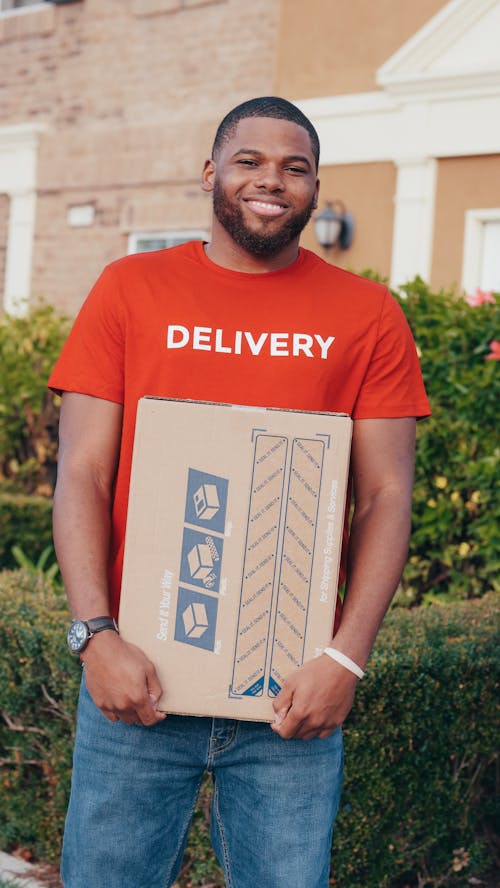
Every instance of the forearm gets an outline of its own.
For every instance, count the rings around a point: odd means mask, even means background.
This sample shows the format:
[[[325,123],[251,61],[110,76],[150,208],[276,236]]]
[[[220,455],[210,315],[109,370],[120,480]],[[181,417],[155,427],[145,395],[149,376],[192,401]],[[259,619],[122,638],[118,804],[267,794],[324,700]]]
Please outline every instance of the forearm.
[[[55,548],[73,617],[82,619],[109,614],[107,567],[111,520],[110,516],[111,510],[110,491],[85,469],[67,465],[62,461],[54,498],[54,515],[53,524]]]
[[[341,624],[333,642],[334,646],[346,654],[364,669],[382,621],[397,588],[406,561],[411,525],[411,504],[408,498],[401,497],[400,492],[381,491],[366,507],[355,510],[351,528],[346,591]]]

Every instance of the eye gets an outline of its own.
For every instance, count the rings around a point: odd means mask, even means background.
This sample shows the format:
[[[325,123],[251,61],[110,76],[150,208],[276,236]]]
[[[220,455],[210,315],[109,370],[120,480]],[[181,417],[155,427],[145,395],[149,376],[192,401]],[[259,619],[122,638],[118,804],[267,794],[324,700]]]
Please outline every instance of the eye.
[[[253,166],[257,166],[257,165],[256,161],[249,159],[240,159],[236,162],[241,165]]]
[[[305,175],[308,171],[304,168],[302,168],[294,166],[290,166],[286,168],[288,172],[299,175]]]

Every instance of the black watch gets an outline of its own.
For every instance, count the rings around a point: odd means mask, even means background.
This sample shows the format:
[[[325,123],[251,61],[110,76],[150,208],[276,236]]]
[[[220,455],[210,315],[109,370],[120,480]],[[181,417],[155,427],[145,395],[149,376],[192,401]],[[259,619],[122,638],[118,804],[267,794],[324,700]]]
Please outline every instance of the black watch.
[[[70,651],[75,654],[80,654],[87,646],[91,638],[96,634],[104,630],[111,630],[118,632],[118,626],[115,620],[108,616],[104,616],[86,620],[88,621],[76,620],[72,622],[67,635],[67,643]]]

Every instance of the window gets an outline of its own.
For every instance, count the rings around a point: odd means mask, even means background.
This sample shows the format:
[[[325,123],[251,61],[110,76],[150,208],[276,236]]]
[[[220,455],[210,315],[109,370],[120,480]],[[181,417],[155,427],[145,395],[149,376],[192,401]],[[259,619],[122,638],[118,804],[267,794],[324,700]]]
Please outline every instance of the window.
[[[77,2],[77,0],[0,0],[0,13],[3,12],[16,11],[24,9],[28,7],[35,6],[42,7],[46,2],[50,2],[56,5],[67,3]]]
[[[133,233],[129,235],[128,253],[134,253],[159,250],[175,246],[191,240],[206,240],[208,236],[206,231],[198,230],[179,230],[163,232],[147,232]]]
[[[465,225],[462,285],[466,292],[471,293],[478,287],[484,290],[500,291],[500,207],[491,209],[476,209],[467,211]]]
[[[484,290],[492,290],[500,292],[500,220],[484,223],[484,227],[483,245],[480,269],[480,287]]]
[[[6,11],[18,9],[25,7],[36,5],[40,5],[44,0],[0,0],[0,11]]]

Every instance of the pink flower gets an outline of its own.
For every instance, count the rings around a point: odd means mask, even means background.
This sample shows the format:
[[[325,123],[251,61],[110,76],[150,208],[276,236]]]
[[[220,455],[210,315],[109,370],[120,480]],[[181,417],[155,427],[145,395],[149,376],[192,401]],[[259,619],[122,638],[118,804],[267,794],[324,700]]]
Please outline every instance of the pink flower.
[[[500,360],[500,340],[494,340],[489,343],[490,347],[490,353],[485,356],[485,360]]]
[[[474,294],[469,294],[464,297],[469,306],[476,307],[489,303],[495,304],[495,299],[493,295],[492,291],[485,291],[477,288]]]

